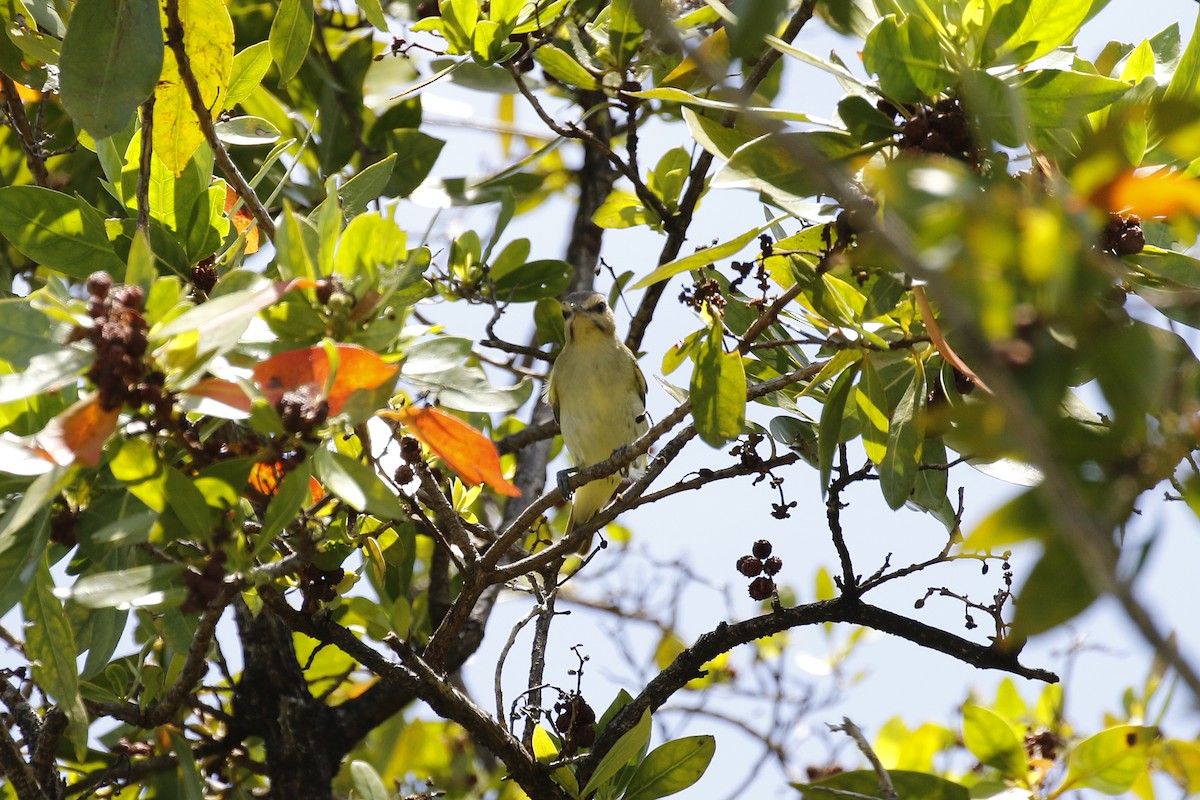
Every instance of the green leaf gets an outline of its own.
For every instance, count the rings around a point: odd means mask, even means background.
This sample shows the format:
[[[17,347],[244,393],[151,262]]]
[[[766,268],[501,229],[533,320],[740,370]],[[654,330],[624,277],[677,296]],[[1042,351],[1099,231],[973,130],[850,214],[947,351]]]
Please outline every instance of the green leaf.
[[[1200,99],[1200,18],[1198,18],[1191,38],[1168,84],[1164,94],[1164,99],[1178,99],[1194,101]]]
[[[130,492],[147,506],[160,514],[170,508],[191,535],[207,538],[212,529],[213,511],[207,505],[204,497],[192,481],[176,468],[164,464],[146,441],[136,437],[126,440],[110,462],[110,468],[116,478],[124,483]]]
[[[637,767],[623,796],[624,800],[653,800],[680,792],[696,783],[705,772],[715,752],[716,745],[714,737],[707,735],[687,737],[664,743],[651,752]]]
[[[722,101],[692,94],[682,89],[673,87],[659,87],[625,94],[642,99],[659,100],[687,106],[692,106],[720,111],[754,115],[755,117],[800,122],[810,122],[832,125],[831,123],[791,109],[768,106],[749,106],[739,103]],[[724,127],[712,119],[697,117],[693,114],[688,124],[692,125],[694,120],[710,123],[713,128],[720,128],[732,134],[734,129]],[[749,139],[745,136],[739,136],[738,146]],[[728,148],[728,152],[732,152],[737,146]],[[882,113],[876,112],[882,119]]]
[[[205,786],[195,759],[193,749],[181,731],[173,728],[168,731],[172,749],[176,755],[178,764],[177,781],[173,789],[179,790],[179,797],[183,800],[204,800],[205,794],[204,790]]]
[[[379,774],[369,763],[359,760],[353,760],[350,765],[351,780],[355,791],[363,800],[387,800],[390,796]]]
[[[261,83],[272,63],[270,46],[268,42],[260,41],[249,46],[234,56],[229,81],[229,85],[223,102],[224,108],[231,108],[239,104],[248,97]]]
[[[610,229],[619,229],[647,225],[657,230],[661,228],[661,221],[656,213],[646,208],[635,194],[615,188],[609,194],[602,205],[593,213],[592,221],[601,228]]]
[[[898,795],[905,800],[968,800],[970,794],[965,786],[925,772],[901,770],[889,770],[888,774]],[[809,784],[791,784],[800,790],[805,800],[845,800],[846,796],[878,797],[880,793],[878,777],[873,771],[860,770],[840,773],[831,777]]]
[[[887,399],[883,384],[870,358],[864,358],[862,365],[862,377],[855,394],[862,421],[862,437],[864,448],[869,459],[876,464],[880,464],[887,452],[890,421]]]
[[[278,68],[281,86],[291,80],[299,70],[305,59],[314,29],[314,13],[313,0],[281,0],[271,26],[268,40],[272,57]]]
[[[382,195],[393,175],[398,155],[394,153],[365,168],[339,188],[338,195],[341,201],[345,218],[350,220],[366,211],[368,203],[377,199]]]
[[[737,24],[727,28],[730,55],[744,60],[759,55],[763,49],[763,40],[765,36],[776,33],[781,18],[787,7],[787,0],[733,0],[729,10],[737,17]]]
[[[40,354],[32,358],[24,370],[0,376],[0,403],[6,403],[30,397],[74,382],[80,372],[91,365],[95,359],[95,354],[82,347],[76,346]]]
[[[851,362],[841,373],[828,393],[823,404],[819,425],[818,442],[820,480],[822,495],[826,492],[831,478],[833,461],[840,442],[840,433],[846,404],[858,372],[858,366]]]
[[[719,447],[740,435],[744,427],[747,383],[741,355],[737,352],[728,353],[724,350],[720,322],[715,322],[709,336],[698,344],[695,356],[696,365],[691,379],[690,394],[696,428],[700,438],[712,447]]]
[[[138,106],[151,94],[162,72],[164,57],[164,44],[156,0],[77,0],[62,47],[60,63],[60,81],[63,104],[74,120],[96,139],[108,137],[124,129]]]
[[[380,0],[357,0],[357,4],[360,9],[369,22],[378,30],[385,33],[389,31],[388,22],[383,12]]]
[[[280,138],[281,132],[269,121],[260,117],[246,116],[238,116],[215,123],[215,130],[219,139],[227,145],[236,146],[258,146],[272,144]]]
[[[13,525],[13,521],[19,521],[20,509],[26,502],[27,493],[20,503],[9,508],[5,515],[0,518],[0,616],[6,614],[24,595],[35,573],[35,565],[44,552],[49,537],[50,525],[50,511],[42,509],[40,514],[35,510],[33,515],[28,516],[23,524]]]
[[[617,68],[621,70],[628,66],[640,46],[644,33],[643,26],[636,16],[635,11],[638,3],[634,0],[613,0],[610,5],[609,28],[609,46]]]
[[[98,213],[79,198],[37,186],[9,186],[0,189],[0,234],[24,255],[39,264],[58,270],[71,277],[82,280],[97,270],[109,272],[118,281],[125,272],[125,263],[115,255]]]
[[[256,553],[269,546],[291,521],[295,520],[309,493],[312,468],[310,462],[306,460],[291,470],[280,483],[275,494],[271,499],[266,510],[261,531],[257,534],[258,542],[255,549]]]
[[[22,601],[22,613],[27,624],[25,638],[25,654],[32,666],[34,680],[41,689],[46,692],[67,715],[70,721],[70,738],[78,754],[86,746],[87,728],[87,716],[79,696],[79,682],[76,663],[77,653],[74,637],[67,615],[53,593],[53,579],[44,559]]]
[[[7,298],[0,301],[0,358],[19,371],[26,369],[33,357],[57,351],[62,347],[56,343],[51,334],[51,324],[46,316],[32,307],[28,298]]]
[[[567,52],[553,44],[548,44],[535,50],[534,58],[547,74],[562,82],[574,87],[590,90],[599,89],[598,80]]]
[[[1025,780],[1028,769],[1028,759],[1022,740],[1012,725],[994,711],[968,702],[963,709],[963,737],[965,746],[980,762],[998,769],[1005,778],[1013,780]]]
[[[932,26],[921,17],[909,16],[900,22],[893,14],[881,19],[867,36],[863,50],[863,63],[867,71],[878,75],[880,88],[886,97],[894,102],[911,103],[924,100],[943,92],[956,77],[948,68],[942,55],[942,47]]]
[[[1067,775],[1062,788],[1091,788],[1109,795],[1117,795],[1129,791],[1138,779],[1146,773],[1150,765],[1150,751],[1158,736],[1158,728],[1123,725],[1108,729],[1087,738],[1074,747],[1067,757]]]
[[[1074,2],[1063,2],[1059,0],[1031,0],[1027,5],[1027,9],[1016,30],[996,50],[996,60],[1011,56],[1019,63],[1027,64],[1049,53],[1061,45],[1070,41],[1086,19],[1093,3],[1088,0],[1078,0]],[[1013,4],[1017,9],[1023,4]]]
[[[522,264],[509,269],[493,269],[491,276],[496,299],[501,302],[533,302],[543,298],[560,296],[566,290],[570,282],[572,267],[564,261],[553,259],[543,259]]]
[[[1022,640],[1055,627],[1074,618],[1088,608],[1098,595],[1085,569],[1072,548],[1057,535],[1052,535],[1045,540],[1044,552],[1017,594],[1016,609],[1012,624],[1012,637]]]
[[[388,145],[398,157],[386,193],[391,197],[407,197],[429,176],[446,141],[429,135],[419,130],[400,129],[390,132],[387,136]]]
[[[619,738],[601,760],[587,783],[581,792],[582,796],[587,796],[605,784],[627,764],[641,753],[650,739],[652,727],[650,711],[646,709],[636,725]]]
[[[1050,541],[1055,537],[1053,517],[1038,491],[1032,489],[1017,496],[989,514],[969,535],[963,545],[966,552],[984,552],[1031,539]]]
[[[1013,78],[1010,84],[1016,88],[1024,106],[1027,124],[1035,128],[1052,128],[1073,127],[1081,117],[1112,104],[1130,89],[1129,85],[1121,81],[1087,73],[1048,69],[1023,73]]]
[[[180,579],[183,569],[181,565],[171,564],[154,564],[119,570],[85,575],[77,580],[72,587],[55,590],[54,595],[63,600],[71,600],[87,608],[97,609],[110,608],[122,609],[143,608],[158,608],[166,605],[177,607],[184,599],[184,590]]]
[[[782,193],[783,199],[803,198],[830,192],[831,187],[809,165],[820,161],[830,162],[831,166],[856,171],[858,164],[869,156],[869,152],[848,133],[824,131],[807,131],[764,135],[740,147],[714,177],[712,183],[713,187],[754,189],[775,197]]]
[[[766,231],[788,217],[782,214],[761,226],[753,229],[725,243],[704,249],[661,266],[632,286],[634,290],[646,287],[670,278],[679,273],[704,266],[719,260],[735,255]]]
[[[313,469],[318,480],[326,489],[357,510],[375,515],[385,519],[400,519],[406,516],[404,508],[394,493],[371,468],[342,454],[319,448],[313,455]]]
[[[926,382],[922,363],[918,359],[912,381],[893,413],[888,434],[887,451],[879,467],[880,482],[885,500],[892,509],[897,509],[908,500],[915,486],[921,461],[925,422]]]

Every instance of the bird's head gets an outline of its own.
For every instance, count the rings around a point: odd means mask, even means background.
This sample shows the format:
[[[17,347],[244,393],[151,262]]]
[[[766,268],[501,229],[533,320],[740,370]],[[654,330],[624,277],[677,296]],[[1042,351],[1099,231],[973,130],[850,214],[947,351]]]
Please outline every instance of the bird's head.
[[[562,300],[562,310],[567,343],[595,337],[602,337],[606,338],[615,336],[616,325],[614,316],[604,296],[597,292],[583,291],[570,294]]]

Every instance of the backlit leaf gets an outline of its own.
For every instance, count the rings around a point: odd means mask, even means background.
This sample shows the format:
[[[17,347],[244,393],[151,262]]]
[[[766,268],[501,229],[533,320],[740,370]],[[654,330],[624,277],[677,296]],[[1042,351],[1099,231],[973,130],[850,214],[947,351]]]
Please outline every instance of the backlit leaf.
[[[99,393],[79,401],[53,418],[35,438],[36,447],[52,462],[61,466],[80,465],[92,467],[98,466],[104,444],[116,429],[120,408],[107,410],[102,407]]]
[[[1012,725],[990,709],[968,703],[963,707],[963,739],[968,750],[983,763],[997,768],[1005,778],[1016,780],[1025,778],[1028,767],[1027,757],[1022,740]]]
[[[654,750],[637,766],[624,796],[625,800],[652,800],[680,792],[696,783],[704,773],[715,754],[716,745],[714,736],[702,735],[686,737],[664,743]]]
[[[695,368],[692,375],[690,391],[696,428],[700,438],[712,447],[718,447],[740,435],[745,423],[746,392],[747,384],[741,353],[724,351],[719,323],[714,326],[710,335],[698,343],[695,355]]]
[[[1150,749],[1159,735],[1157,728],[1128,725],[1121,725],[1103,731],[1085,739],[1072,749],[1067,758],[1067,776],[1064,781],[1064,788],[1091,788],[1109,795],[1117,795],[1129,791],[1149,767]]]
[[[215,119],[222,109],[233,63],[234,31],[229,12],[223,0],[189,0],[187,4],[180,3],[179,11],[184,30],[184,48],[206,109]],[[180,76],[178,64],[173,51],[167,47],[161,77],[158,83],[153,118],[153,151],[175,175],[181,174],[204,138],[187,90]]]
[[[516,497],[520,495],[520,490],[503,476],[498,453],[493,442],[477,430],[456,417],[432,407],[418,408],[410,407],[380,412],[379,416],[399,422],[413,435],[423,443],[466,483],[473,485],[484,483],[500,494]]]

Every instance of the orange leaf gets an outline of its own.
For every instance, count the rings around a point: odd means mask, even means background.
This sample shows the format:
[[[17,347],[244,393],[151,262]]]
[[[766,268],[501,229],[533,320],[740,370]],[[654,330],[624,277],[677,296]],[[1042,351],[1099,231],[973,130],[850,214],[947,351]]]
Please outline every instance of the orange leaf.
[[[34,438],[36,448],[45,458],[63,467],[78,464],[94,467],[99,464],[103,445],[115,430],[120,409],[104,410],[99,401],[99,394],[77,402],[53,418]]]
[[[1141,176],[1132,172],[1125,172],[1093,196],[1093,201],[1106,210],[1124,214],[1135,214],[1142,217],[1169,217],[1183,212],[1200,218],[1200,180],[1186,177],[1174,172],[1161,171]]]
[[[451,415],[434,408],[421,408],[407,407],[397,411],[382,411],[379,416],[400,422],[468,484],[485,483],[501,494],[513,497],[520,496],[520,490],[503,476],[498,452],[493,442],[478,430]]]
[[[252,226],[255,220],[243,203],[230,217],[230,221],[238,232],[246,234],[246,244],[245,251],[247,255],[258,252],[260,244],[260,236],[258,226]],[[226,183],[225,213],[230,215],[240,196]]]
[[[262,462],[252,466],[249,478],[249,486],[265,498],[271,498],[278,491],[279,485],[285,476],[283,461],[276,461],[272,463]],[[309,488],[313,503],[324,497],[324,491],[319,482],[314,478],[310,477]]]
[[[330,364],[326,349],[320,345],[309,348],[285,352],[270,358],[258,365],[253,372],[255,383],[270,402],[276,405],[285,392],[307,389],[315,396],[319,396],[325,389],[330,376]],[[326,397],[331,417],[340,413],[352,393],[361,390],[374,390],[395,376],[398,367],[385,361],[372,351],[357,345],[336,345],[338,356],[337,373]]]
[[[251,411],[251,400],[239,385],[227,380],[216,378],[207,378],[182,391],[186,394],[212,400],[247,414]]]

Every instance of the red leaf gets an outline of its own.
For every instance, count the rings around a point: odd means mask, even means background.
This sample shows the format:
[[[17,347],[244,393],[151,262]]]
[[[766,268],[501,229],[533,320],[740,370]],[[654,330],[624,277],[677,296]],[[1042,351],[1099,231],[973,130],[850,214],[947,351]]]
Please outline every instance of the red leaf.
[[[99,464],[103,446],[115,430],[120,409],[106,410],[101,407],[98,394],[77,402],[51,420],[34,438],[35,450],[46,459],[61,466],[77,464],[94,467]]]
[[[245,413],[249,413],[251,408],[251,400],[239,385],[227,380],[216,378],[207,378],[184,390],[186,394],[210,399]]]
[[[306,389],[314,396],[320,396],[330,379],[330,362],[325,348],[319,345],[310,348],[285,352],[268,359],[253,369],[254,380],[259,389],[272,404],[276,404],[286,392]],[[395,376],[398,366],[386,362],[372,351],[357,345],[336,345],[338,356],[337,373],[327,395],[330,417],[339,414],[350,395],[357,391],[377,389]]]
[[[397,411],[382,411],[379,416],[400,422],[413,435],[421,441],[469,485],[484,483],[503,495],[517,497],[521,491],[503,476],[498,452],[493,442],[478,430],[451,415],[434,408],[421,408],[407,407]]]

